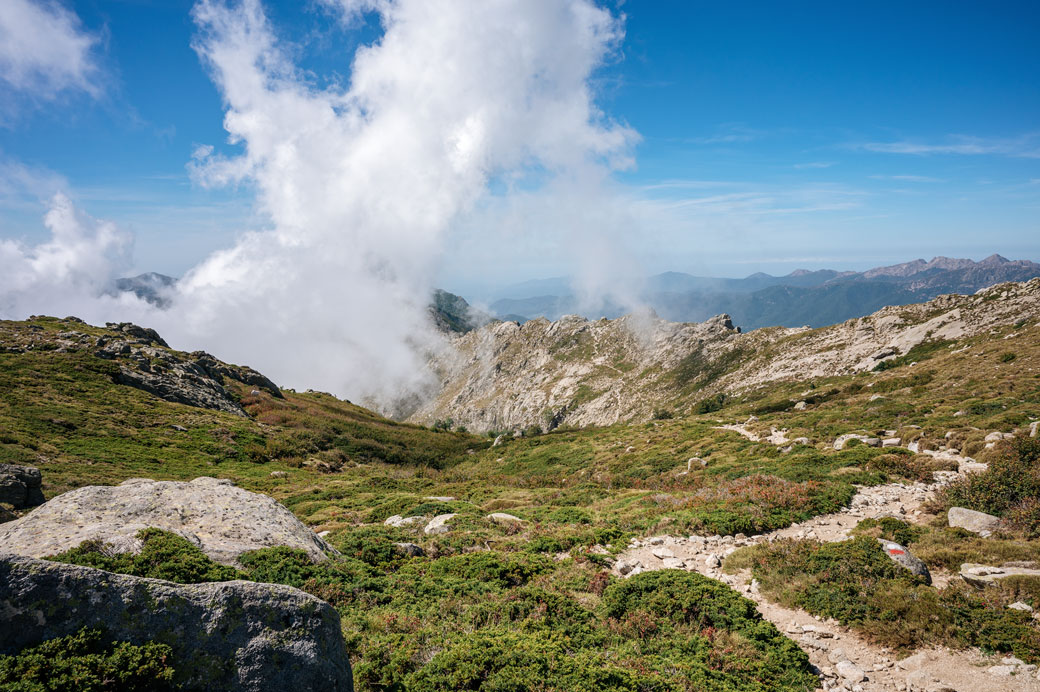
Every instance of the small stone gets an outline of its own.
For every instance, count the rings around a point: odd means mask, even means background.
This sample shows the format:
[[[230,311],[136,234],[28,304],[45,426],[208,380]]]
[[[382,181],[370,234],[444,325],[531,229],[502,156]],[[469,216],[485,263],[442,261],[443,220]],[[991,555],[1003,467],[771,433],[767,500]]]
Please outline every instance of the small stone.
[[[853,663],[847,660],[837,663],[835,667],[838,674],[848,682],[857,683],[866,680],[866,676],[864,672]]]
[[[397,550],[402,553],[411,557],[420,557],[426,554],[425,553],[424,549],[420,546],[414,543],[406,542],[395,542],[394,545]]]
[[[1034,609],[1026,603],[1020,601],[1011,604],[1007,606],[1007,608],[1027,612],[1033,612]]]
[[[1009,677],[1015,673],[1015,666],[1009,665],[999,665],[995,666],[992,666],[986,669],[987,673],[993,676],[1000,677]]]
[[[522,523],[523,520],[513,515],[507,513],[498,512],[494,513],[488,514],[486,518],[497,523],[507,524],[512,523]]]
[[[273,471],[268,475],[272,478],[276,478],[280,479],[282,478],[286,478],[290,475],[284,471]]]
[[[667,558],[674,558],[675,556],[673,551],[666,547],[659,547],[652,550],[651,553],[656,557],[663,560]]]
[[[670,557],[662,560],[662,564],[663,568],[668,569],[681,569],[685,568],[685,564],[683,560],[674,557]]]
[[[662,545],[664,542],[664,538],[660,537],[653,537],[648,540],[650,545]]]
[[[170,425],[171,429],[172,429],[179,432],[187,432],[188,429],[185,427],[180,425],[172,424],[174,425]]]

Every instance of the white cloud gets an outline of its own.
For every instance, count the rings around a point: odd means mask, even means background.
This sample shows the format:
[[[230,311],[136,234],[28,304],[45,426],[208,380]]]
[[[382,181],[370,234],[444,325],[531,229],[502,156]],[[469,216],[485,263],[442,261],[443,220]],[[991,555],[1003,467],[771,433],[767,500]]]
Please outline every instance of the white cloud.
[[[280,45],[258,1],[249,0],[233,5],[205,0],[193,12],[200,33],[194,45],[224,97],[229,140],[241,146],[243,154],[226,158],[200,147],[189,166],[195,179],[210,186],[246,182],[256,187],[258,204],[272,229],[248,234],[234,247],[214,255],[185,276],[167,331],[264,370],[284,382],[331,389],[355,397],[403,394],[423,384],[423,348],[438,347],[424,308],[449,232],[486,204],[489,181],[502,182],[509,190],[535,177],[551,187],[582,191],[580,199],[591,204],[605,171],[629,164],[635,133],[606,119],[596,107],[588,78],[622,39],[621,21],[586,0],[553,1],[509,0],[487,3],[420,0],[344,3],[344,16],[352,20],[362,11],[378,11],[384,34],[354,56],[349,87],[318,89],[294,65]]]
[[[873,142],[855,145],[854,148],[883,153],[914,155],[924,156],[929,155],[992,155],[1022,158],[1040,158],[1040,134],[1030,133],[1014,138],[993,138],[959,135],[949,137],[946,142],[924,142],[909,140],[890,142]]]
[[[942,179],[928,176],[912,175],[871,175],[869,178],[879,180],[890,180],[904,182],[931,183],[937,183],[946,182]]]
[[[132,236],[109,222],[93,219],[78,211],[67,196],[58,192],[52,200],[43,221],[50,234],[49,241],[30,247],[12,240],[0,240],[0,317],[21,319],[31,313],[67,315],[75,314],[85,319],[100,321],[112,313],[129,308],[139,302],[131,296],[116,298],[107,295],[115,278],[128,267],[133,241]]]
[[[98,37],[85,30],[78,16],[54,0],[3,0],[0,4],[0,80],[10,89],[34,100],[49,100],[66,91],[81,91],[96,97],[100,92],[99,77],[100,73],[95,54]]]

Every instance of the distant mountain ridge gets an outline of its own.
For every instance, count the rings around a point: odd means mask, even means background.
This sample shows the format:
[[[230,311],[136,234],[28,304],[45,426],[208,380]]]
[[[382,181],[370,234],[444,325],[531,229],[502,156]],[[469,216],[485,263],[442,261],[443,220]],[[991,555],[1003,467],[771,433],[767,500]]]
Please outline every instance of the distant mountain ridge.
[[[647,278],[641,297],[662,318],[679,322],[703,321],[722,312],[731,315],[734,323],[746,329],[774,326],[823,326],[866,315],[886,306],[925,301],[949,293],[970,294],[997,283],[1026,281],[1040,275],[1040,264],[1027,260],[1011,260],[995,254],[980,261],[939,256],[927,261],[923,259],[858,272],[827,270],[796,270],[785,276],[773,276],[759,272],[742,279],[701,277],[678,272],[667,272]],[[498,316],[557,319],[566,314],[583,314],[580,305],[571,295],[542,293],[526,296],[513,294],[493,302],[489,308]],[[560,287],[566,283],[563,278],[521,283],[512,289]],[[598,314],[585,316],[616,318],[627,312],[623,306],[607,304]]]

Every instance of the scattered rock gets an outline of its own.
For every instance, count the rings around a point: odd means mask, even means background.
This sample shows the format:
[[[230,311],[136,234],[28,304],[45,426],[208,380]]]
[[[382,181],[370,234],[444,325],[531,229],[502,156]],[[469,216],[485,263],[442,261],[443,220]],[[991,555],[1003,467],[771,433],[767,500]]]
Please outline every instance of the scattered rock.
[[[399,528],[423,522],[426,518],[422,516],[417,516],[403,517],[399,515],[394,515],[384,520],[384,525]]]
[[[0,463],[0,503],[5,503],[17,510],[42,504],[45,500],[41,489],[42,479],[41,472],[36,467]]]
[[[1019,601],[1007,606],[1007,608],[1021,611],[1026,612],[1033,612],[1034,610],[1031,606],[1023,602]]]
[[[411,557],[420,557],[425,555],[425,552],[422,547],[414,543],[406,542],[395,542],[394,545],[397,550],[402,553]]]
[[[1001,523],[1000,518],[986,513],[959,507],[952,507],[948,513],[948,526],[962,528],[981,535],[986,536],[999,528]]]
[[[10,654],[48,639],[69,635],[84,627],[102,627],[111,639],[140,645],[152,641],[168,644],[173,650],[173,664],[180,678],[174,682],[187,688],[237,691],[307,689],[349,692],[353,689],[351,670],[337,612],[326,602],[290,586],[239,581],[183,585],[157,580],[114,574],[91,568],[39,560],[22,556],[7,555],[0,557],[0,608],[5,623],[0,638],[0,654]]]
[[[806,401],[803,400],[796,403],[793,408],[794,410],[801,411],[806,409],[807,405]]]
[[[848,682],[857,683],[866,680],[866,675],[864,671],[851,662],[846,660],[836,664],[835,668],[838,674]]]
[[[1000,567],[996,567],[971,563],[963,563],[960,570],[960,575],[967,583],[980,588],[993,585],[1003,579],[1015,576],[1023,576],[1040,577],[1040,569],[1033,567],[1020,567],[1007,564]]]
[[[232,566],[242,552],[266,547],[285,546],[304,550],[314,560],[324,560],[333,549],[273,498],[234,487],[230,480],[201,477],[190,482],[156,481],[145,479],[130,479],[117,486],[87,486],[63,494],[52,499],[20,519],[0,525],[0,552],[36,557],[50,556],[77,546],[85,540],[102,540],[130,553],[141,548],[134,535],[142,529],[152,527],[180,534],[198,545],[211,559]]]
[[[666,547],[659,547],[654,549],[650,552],[659,559],[674,558],[675,556],[674,552],[670,549]]]
[[[911,554],[907,548],[897,543],[878,538],[886,554],[890,559],[915,575],[924,578],[926,584],[931,584],[931,576],[927,566],[922,560]]]
[[[901,443],[901,438],[897,437],[890,438],[886,438],[882,439],[882,447],[899,447]]]
[[[188,430],[186,427],[179,425],[174,424],[169,427],[172,429],[179,432],[187,432]]]
[[[428,535],[436,535],[450,532],[449,521],[458,515],[454,513],[448,513],[435,516],[424,528],[424,533]]]
[[[286,478],[290,475],[284,471],[273,471],[268,475],[272,478],[277,478],[279,479]]]
[[[522,519],[511,514],[499,512],[488,514],[486,518],[497,523],[507,524],[514,523],[523,523]]]
[[[456,501],[457,498],[450,496],[427,496],[422,499],[428,501],[445,502],[451,502]]]

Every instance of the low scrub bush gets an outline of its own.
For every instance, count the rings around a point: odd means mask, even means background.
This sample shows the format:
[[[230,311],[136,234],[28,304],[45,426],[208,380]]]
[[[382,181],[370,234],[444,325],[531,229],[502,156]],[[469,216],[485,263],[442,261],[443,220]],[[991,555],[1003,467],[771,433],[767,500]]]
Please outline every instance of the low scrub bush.
[[[53,561],[92,567],[115,573],[160,579],[184,584],[232,580],[243,578],[243,574],[233,568],[217,563],[203,553],[201,549],[180,535],[154,528],[140,530],[136,535],[143,545],[138,554],[114,552],[103,540],[85,541],[77,547],[48,558]]]
[[[858,630],[873,641],[902,651],[932,645],[959,647],[977,646],[988,652],[1010,653],[1032,662],[1040,661],[1040,628],[1029,614],[1007,608],[1007,595],[997,591],[981,594],[961,584],[940,590],[925,586],[921,580],[889,559],[873,536],[861,535],[849,541],[825,544],[788,541],[739,550],[727,562],[727,569],[750,567],[766,594],[790,607],[799,607],[821,617],[831,617]],[[860,533],[877,532],[904,539],[915,538],[912,528],[902,522],[882,520],[871,525],[860,523]]]
[[[109,642],[101,630],[84,628],[71,635],[45,641],[36,646],[25,649],[15,655],[0,656],[0,692],[64,692],[72,690],[79,692],[161,692],[174,689],[172,682],[175,672],[169,661],[172,651],[168,645],[151,642],[138,646],[125,642]]]
[[[1011,528],[1031,538],[1040,537],[1040,476],[1040,439],[1018,438],[1001,443],[989,462],[989,467],[985,472],[972,475],[948,487],[944,492],[940,500],[944,507],[960,506],[1004,517]]]

